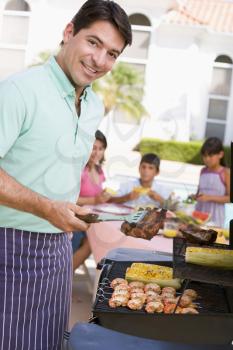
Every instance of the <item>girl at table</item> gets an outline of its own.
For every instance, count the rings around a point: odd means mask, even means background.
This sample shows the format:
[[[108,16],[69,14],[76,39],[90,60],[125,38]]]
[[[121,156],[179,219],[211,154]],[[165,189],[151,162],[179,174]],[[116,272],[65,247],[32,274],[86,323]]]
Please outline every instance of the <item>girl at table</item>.
[[[104,203],[109,200],[110,196],[107,192],[102,189],[105,176],[102,168],[102,164],[104,160],[104,154],[107,147],[107,142],[106,138],[103,133],[98,129],[95,134],[96,139],[93,146],[92,152],[89,159],[87,164],[82,173],[81,180],[80,190],[80,194],[77,203],[79,205],[94,205]],[[90,254],[91,250],[89,244],[86,234],[86,232],[74,232],[72,240],[73,252],[73,268],[74,270],[80,266]]]
[[[202,157],[205,167],[201,170],[197,194],[195,196],[196,201],[197,199],[196,210],[210,213],[211,217],[210,219],[214,224],[218,226],[223,227],[224,223],[225,212],[225,208],[224,204],[230,202],[230,174],[229,170],[225,165],[224,155],[224,151],[223,146],[221,140],[216,137],[209,137],[204,143],[201,148],[201,153]]]

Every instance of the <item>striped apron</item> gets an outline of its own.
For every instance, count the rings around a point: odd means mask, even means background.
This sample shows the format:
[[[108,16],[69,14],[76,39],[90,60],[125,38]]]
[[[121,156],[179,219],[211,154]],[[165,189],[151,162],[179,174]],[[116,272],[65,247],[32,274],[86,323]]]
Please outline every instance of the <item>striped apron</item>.
[[[67,233],[53,234],[49,234],[32,232],[9,228],[0,228],[0,350],[61,350],[64,332],[68,327],[71,296],[72,270],[72,247]]]

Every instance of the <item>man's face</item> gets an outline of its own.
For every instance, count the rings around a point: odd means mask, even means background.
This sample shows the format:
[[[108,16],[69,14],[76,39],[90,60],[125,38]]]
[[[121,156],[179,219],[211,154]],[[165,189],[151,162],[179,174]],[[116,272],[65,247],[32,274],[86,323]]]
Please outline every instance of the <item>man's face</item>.
[[[139,167],[139,171],[141,180],[146,182],[153,181],[154,177],[158,174],[158,172],[155,166],[155,165],[144,162],[142,162]]]
[[[64,43],[57,57],[57,61],[70,80],[76,87],[81,89],[95,80],[101,77],[111,70],[116,59],[124,48],[125,42],[118,30],[110,23],[106,21],[95,21],[90,27],[82,29],[75,35],[73,35],[73,24],[69,23],[64,31],[63,40]]]

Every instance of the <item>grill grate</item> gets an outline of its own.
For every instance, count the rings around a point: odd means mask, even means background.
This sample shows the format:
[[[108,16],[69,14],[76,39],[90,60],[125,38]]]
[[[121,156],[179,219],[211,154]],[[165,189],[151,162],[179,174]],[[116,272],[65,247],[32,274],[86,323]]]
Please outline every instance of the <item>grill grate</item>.
[[[226,288],[222,286],[206,283],[184,280],[181,290],[185,288],[191,288],[197,291],[199,297],[197,300],[199,314],[213,314],[220,313],[224,314],[233,312],[233,297],[232,299],[233,291],[231,288]],[[131,264],[131,262],[113,262],[109,265],[105,266],[105,271],[103,268],[102,277],[98,287],[96,299],[94,306],[94,311],[103,311],[113,313],[122,313],[147,314],[144,309],[140,310],[131,310],[126,307],[121,307],[114,309],[109,307],[108,302],[112,294],[113,290],[110,286],[110,282],[115,278],[119,277],[124,278],[126,270]],[[169,266],[171,266],[171,263],[159,262],[152,262],[154,263]],[[155,318],[159,314],[154,314],[153,314]],[[168,315],[163,315],[166,317]]]

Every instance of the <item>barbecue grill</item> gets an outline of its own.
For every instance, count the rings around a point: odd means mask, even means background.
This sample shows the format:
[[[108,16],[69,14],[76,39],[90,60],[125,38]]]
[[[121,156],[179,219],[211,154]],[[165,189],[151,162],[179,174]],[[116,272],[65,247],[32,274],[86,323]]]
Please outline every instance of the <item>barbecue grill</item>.
[[[199,314],[175,314],[175,310],[173,314],[150,314],[146,313],[145,309],[135,311],[124,307],[119,307],[114,309],[109,307],[108,302],[113,291],[110,287],[110,282],[115,278],[119,277],[124,278],[126,270],[134,261],[116,261],[108,259],[103,267],[99,282],[96,298],[93,308],[93,322],[97,323],[106,328],[129,334],[152,339],[193,344],[204,344],[227,345],[232,344],[233,338],[233,280],[232,271],[215,271],[207,268],[195,266],[188,267],[184,260],[184,253],[186,246],[185,240],[175,239],[174,256],[174,268],[182,272],[179,277],[184,278],[180,293],[182,294],[187,287],[196,290],[200,297],[197,301]],[[233,143],[231,143],[231,189],[230,198],[233,203]],[[230,227],[230,245],[225,249],[233,249],[233,220],[231,220]],[[152,261],[151,263],[168,266],[172,266],[172,261]]]
[[[93,308],[93,313],[94,321],[104,327],[125,333],[152,339],[162,340],[176,342],[183,342],[193,344],[231,344],[233,337],[233,288],[213,284],[191,281],[184,281],[181,289],[181,293],[187,288],[191,288],[197,291],[200,297],[197,301],[199,314],[148,314],[144,309],[135,311],[124,307],[113,309],[107,305],[113,291],[110,287],[110,282],[115,278],[125,276],[126,269],[132,262],[109,261],[104,266],[101,274],[95,302]],[[150,263],[171,266],[172,262],[156,262],[154,261]]]
[[[233,202],[233,142],[231,142],[231,157],[230,174],[230,198],[232,204]],[[233,249],[233,220],[231,220],[230,225],[230,243],[229,241],[231,249]]]

